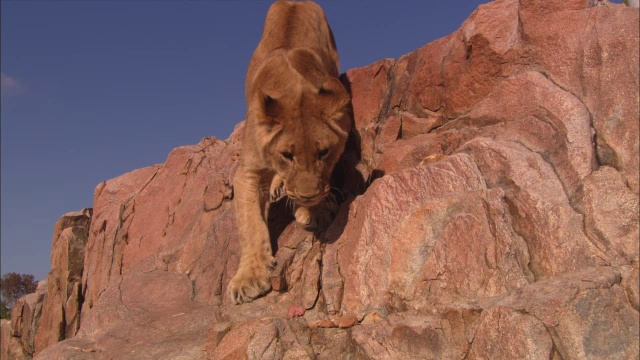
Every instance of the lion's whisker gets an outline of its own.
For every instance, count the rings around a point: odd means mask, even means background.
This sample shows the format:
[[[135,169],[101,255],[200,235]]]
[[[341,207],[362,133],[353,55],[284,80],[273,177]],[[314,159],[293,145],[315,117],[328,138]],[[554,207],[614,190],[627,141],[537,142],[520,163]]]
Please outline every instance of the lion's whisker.
[[[326,197],[325,199],[329,204],[334,206],[338,206],[338,202],[334,194],[333,193],[329,193]]]
[[[336,187],[331,187],[332,192],[334,190],[339,193],[342,199],[344,199],[344,195],[342,191]]]

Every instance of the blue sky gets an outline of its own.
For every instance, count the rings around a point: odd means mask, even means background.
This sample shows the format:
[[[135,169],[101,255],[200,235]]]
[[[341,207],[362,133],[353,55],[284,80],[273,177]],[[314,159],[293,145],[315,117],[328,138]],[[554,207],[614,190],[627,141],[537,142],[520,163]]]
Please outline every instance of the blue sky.
[[[226,139],[236,124],[244,118],[244,76],[251,55],[260,38],[264,17],[271,1],[36,1],[2,0],[1,5],[1,183],[1,273],[14,272],[35,274],[36,279],[44,279],[50,268],[50,250],[53,225],[64,213],[92,206],[93,192],[98,183],[135,169],[163,162],[174,147],[198,143],[206,135]],[[341,71],[366,65],[384,58],[397,58],[456,30],[482,1],[461,1],[455,2],[414,0],[384,1],[320,1],[335,35],[341,60]]]

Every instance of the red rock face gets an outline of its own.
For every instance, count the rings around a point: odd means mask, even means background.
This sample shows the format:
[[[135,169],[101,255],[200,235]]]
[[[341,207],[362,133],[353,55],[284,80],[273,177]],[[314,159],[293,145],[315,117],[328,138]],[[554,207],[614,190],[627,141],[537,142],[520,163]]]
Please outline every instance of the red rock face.
[[[274,291],[251,303],[235,306],[223,295],[239,260],[231,181],[238,161],[242,123],[226,142],[207,137],[197,145],[175,149],[164,164],[140,169],[98,185],[80,283],[60,291],[82,300],[78,334],[65,330],[62,342],[35,350],[42,359],[90,358],[211,359],[252,358],[332,359],[347,356],[377,359],[424,358],[504,359],[508,358],[579,359],[638,358],[638,246],[638,10],[619,5],[588,7],[586,1],[556,1],[500,0],[481,6],[457,31],[399,59],[386,59],[363,68],[349,70],[343,77],[352,94],[355,126],[337,177],[345,198],[335,222],[322,234],[311,233],[294,224],[283,201],[273,206],[270,223],[278,265],[271,278]],[[50,331],[53,322],[41,322],[38,331]],[[292,318],[289,309],[299,309],[302,316]],[[64,329],[76,329],[73,321]]]
[[[19,299],[12,309],[11,324],[7,327],[11,329],[11,336],[7,342],[3,341],[0,357],[14,359],[30,358],[35,353],[61,340],[75,336],[80,326],[80,306],[82,302],[82,298],[80,281],[83,273],[85,254],[85,246],[88,240],[90,222],[92,213],[92,209],[83,209],[82,211],[67,213],[56,222],[53,236],[51,258],[52,268],[46,280],[39,282],[36,292]]]
[[[80,325],[80,307],[82,302],[81,281],[84,267],[85,249],[89,234],[89,226],[92,214],[92,209],[84,209],[79,212],[67,213],[55,224],[51,256],[52,268],[46,280],[47,287],[42,304],[42,313],[35,333],[34,350],[38,352],[50,345],[67,338],[75,337]]]

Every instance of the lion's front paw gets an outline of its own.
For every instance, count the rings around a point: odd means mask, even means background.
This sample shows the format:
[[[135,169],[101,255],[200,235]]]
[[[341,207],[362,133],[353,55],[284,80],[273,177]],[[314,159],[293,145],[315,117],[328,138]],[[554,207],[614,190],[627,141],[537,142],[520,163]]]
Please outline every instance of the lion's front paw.
[[[295,211],[295,218],[297,222],[305,226],[306,227],[311,227],[316,224],[313,224],[314,220],[312,213],[310,209],[306,207],[298,207]]]
[[[270,202],[273,203],[278,201],[283,198],[286,194],[286,191],[284,187],[284,183],[280,177],[281,176],[275,175],[273,179],[271,184],[269,193],[270,195]]]
[[[240,304],[250,302],[254,299],[270,291],[271,287],[269,279],[270,271],[275,265],[275,260],[272,256],[264,261],[248,261],[240,266],[236,274],[230,282],[228,286],[228,293],[232,301],[236,304]]]
[[[296,208],[295,215],[296,221],[311,230],[324,230],[332,223],[337,211],[337,206],[325,203],[322,203],[311,208],[303,207]]]

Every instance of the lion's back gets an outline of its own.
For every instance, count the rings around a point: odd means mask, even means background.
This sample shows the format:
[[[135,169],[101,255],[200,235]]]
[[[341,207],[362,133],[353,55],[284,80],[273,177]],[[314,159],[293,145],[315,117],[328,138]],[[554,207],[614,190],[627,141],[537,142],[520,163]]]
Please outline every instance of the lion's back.
[[[262,37],[251,59],[247,73],[246,86],[248,96],[254,86],[253,81],[257,72],[267,57],[277,50],[287,51],[293,49],[308,49],[315,53],[319,58],[325,71],[332,76],[338,76],[339,61],[336,47],[332,32],[327,22],[324,12],[321,7],[313,2],[293,2],[280,0],[272,4],[267,14]]]

